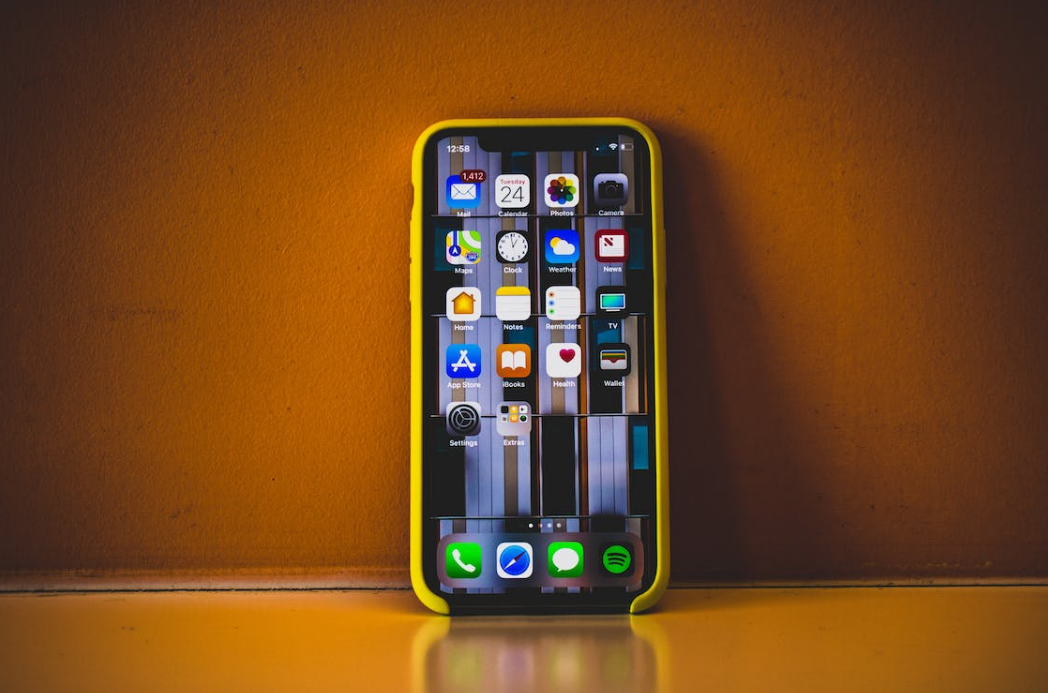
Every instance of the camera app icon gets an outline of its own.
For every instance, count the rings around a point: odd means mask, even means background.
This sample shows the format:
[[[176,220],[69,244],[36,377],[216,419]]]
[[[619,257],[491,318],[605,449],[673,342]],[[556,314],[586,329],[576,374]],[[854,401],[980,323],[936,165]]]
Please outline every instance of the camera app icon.
[[[594,200],[598,206],[619,206],[627,203],[629,190],[628,177],[622,173],[603,173],[595,175],[593,183],[594,193]]]

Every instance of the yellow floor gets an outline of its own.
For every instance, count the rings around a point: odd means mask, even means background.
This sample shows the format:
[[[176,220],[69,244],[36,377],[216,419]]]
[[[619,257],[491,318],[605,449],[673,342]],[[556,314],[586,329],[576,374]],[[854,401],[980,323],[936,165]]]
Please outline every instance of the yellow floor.
[[[428,615],[407,591],[192,592],[0,595],[0,691],[361,691],[650,691],[867,691],[1038,692],[1048,691],[1048,587],[721,589],[671,589],[658,612],[643,616],[446,618]]]

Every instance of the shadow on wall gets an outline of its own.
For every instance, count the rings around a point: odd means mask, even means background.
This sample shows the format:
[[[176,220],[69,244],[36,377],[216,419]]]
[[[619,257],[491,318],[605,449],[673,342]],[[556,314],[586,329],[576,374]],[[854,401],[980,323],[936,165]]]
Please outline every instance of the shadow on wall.
[[[660,135],[664,158],[667,261],[667,322],[669,389],[672,573],[673,581],[796,578],[817,575],[817,566],[826,566],[825,547],[820,534],[822,497],[810,463],[815,452],[803,444],[799,413],[791,408],[784,379],[774,365],[775,346],[751,283],[730,214],[719,197],[714,161],[692,134],[662,123],[652,123]]]

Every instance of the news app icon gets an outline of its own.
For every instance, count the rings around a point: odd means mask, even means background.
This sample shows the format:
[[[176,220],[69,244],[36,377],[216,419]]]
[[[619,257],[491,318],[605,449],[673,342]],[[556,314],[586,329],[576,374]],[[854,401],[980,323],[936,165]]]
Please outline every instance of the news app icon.
[[[594,251],[596,259],[601,262],[610,263],[620,263],[628,260],[629,252],[629,240],[627,232],[622,229],[605,229],[596,232],[594,242]]]

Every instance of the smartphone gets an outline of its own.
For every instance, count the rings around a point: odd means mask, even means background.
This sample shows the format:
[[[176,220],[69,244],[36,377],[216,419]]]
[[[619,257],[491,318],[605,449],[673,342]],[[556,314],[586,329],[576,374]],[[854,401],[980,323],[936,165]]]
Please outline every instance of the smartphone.
[[[653,133],[637,121],[615,118],[442,121],[430,127],[418,138],[413,159],[414,201],[411,242],[412,385],[411,406],[411,574],[414,590],[424,604],[438,613],[605,611],[640,611],[654,604],[667,585],[669,568],[663,228],[660,149]]]

